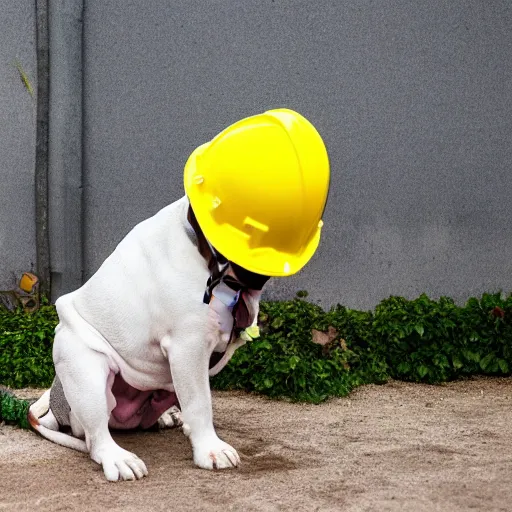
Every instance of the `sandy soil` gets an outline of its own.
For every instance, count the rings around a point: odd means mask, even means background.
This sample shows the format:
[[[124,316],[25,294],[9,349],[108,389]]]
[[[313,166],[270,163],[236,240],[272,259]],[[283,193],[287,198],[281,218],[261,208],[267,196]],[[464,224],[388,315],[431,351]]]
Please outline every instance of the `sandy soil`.
[[[115,435],[121,446],[135,452],[147,463],[150,475],[141,481],[109,483],[104,479],[101,469],[85,455],[54,445],[30,432],[5,426],[0,429],[0,510],[20,512],[26,510],[134,511],[159,510],[315,511],[512,511],[512,379],[475,379],[437,387],[393,382],[383,386],[364,386],[343,399],[335,399],[318,406],[285,403],[240,393],[214,393],[215,421],[219,435],[238,449],[242,459],[240,469],[210,472],[193,467],[189,442],[179,430]],[[38,396],[37,392],[29,391],[25,396]]]

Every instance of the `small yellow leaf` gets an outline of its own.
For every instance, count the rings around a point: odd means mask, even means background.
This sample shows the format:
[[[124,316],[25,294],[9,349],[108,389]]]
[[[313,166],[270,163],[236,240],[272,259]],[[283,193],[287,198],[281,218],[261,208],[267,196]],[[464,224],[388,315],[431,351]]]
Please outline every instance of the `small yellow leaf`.
[[[15,65],[18,71],[21,80],[27,90],[32,97],[34,96],[33,89],[29,79],[27,75],[18,61],[15,61]]]
[[[251,339],[255,339],[259,337],[260,335],[259,327],[257,326],[249,326],[249,327],[245,329],[245,333],[247,333],[250,337]]]
[[[248,333],[245,330],[240,333],[239,338],[246,342],[248,341],[252,341],[252,339]]]
[[[239,338],[245,341],[251,341],[259,337],[260,337],[260,333],[259,328],[258,326],[250,326],[244,330],[240,333]]]

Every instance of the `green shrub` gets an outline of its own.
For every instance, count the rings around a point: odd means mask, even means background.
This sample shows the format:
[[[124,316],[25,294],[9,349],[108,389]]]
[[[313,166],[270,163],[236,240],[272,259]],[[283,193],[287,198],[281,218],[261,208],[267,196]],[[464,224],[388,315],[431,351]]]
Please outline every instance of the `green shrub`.
[[[320,307],[301,300],[281,302],[266,302],[261,304],[260,321],[262,336],[237,350],[229,364],[212,381],[212,386],[218,389],[241,389],[260,392],[272,397],[289,397],[293,399],[317,403],[331,396],[344,396],[356,386],[370,379],[360,360],[365,360],[364,349],[359,346],[360,341],[357,331],[359,324],[353,320],[347,310],[341,310],[335,319],[326,314]],[[336,327],[347,326],[346,340],[342,341],[341,335],[324,346],[312,342],[312,329],[325,330],[329,325]]]
[[[451,299],[443,297],[437,302],[423,295],[415,300],[409,301],[401,297],[391,297],[381,302],[376,308],[372,327],[374,334],[372,348],[385,359],[390,370],[390,376],[396,379],[434,383],[454,379],[456,372],[456,359],[460,353],[458,342],[458,315],[460,310]]]
[[[500,294],[484,294],[480,299],[472,298],[462,308],[445,296],[435,301],[423,295],[413,301],[394,296],[384,300],[373,311],[357,311],[338,305],[327,311],[303,299],[306,293],[301,293],[301,298],[282,302],[262,302],[259,318],[262,336],[238,349],[225,369],[212,379],[212,387],[219,389],[240,389],[262,393],[270,396],[317,403],[329,397],[346,395],[356,386],[367,383],[384,383],[390,378],[420,382],[437,383],[468,375],[509,375],[512,368],[512,296],[504,297]],[[34,314],[0,311],[0,383],[15,388],[31,386],[46,387],[51,384],[54,374],[51,352],[54,329],[58,321],[54,306],[45,305]]]
[[[0,308],[0,383],[13,388],[34,387],[46,387],[50,386],[54,376],[54,370],[52,356],[52,347],[54,332],[58,319],[54,306],[44,304],[36,313],[24,313],[21,309],[11,312]]]
[[[499,294],[484,294],[480,300],[473,298],[468,301],[464,307],[457,307],[451,299],[443,297],[436,302],[423,295],[415,300],[408,301],[400,297],[392,297],[381,302],[375,310],[373,328],[375,335],[373,346],[374,350],[385,358],[390,370],[390,376],[396,379],[433,383],[443,382],[464,375],[482,374],[495,375],[509,375],[509,365],[512,361],[512,331],[511,327],[512,311],[512,297],[505,299]]]
[[[512,368],[512,294],[505,298],[498,294],[484,294],[481,299],[471,298],[466,304],[465,308],[461,309],[459,316],[460,327],[459,340],[460,355],[457,364],[460,374],[474,374],[483,373],[493,375],[509,375]]]
[[[384,383],[390,377],[395,379],[429,383],[440,383],[466,375],[509,375],[512,367],[512,296],[504,298],[499,294],[484,294],[481,299],[472,298],[462,307],[457,306],[451,298],[442,297],[437,301],[422,295],[413,301],[394,296],[380,302],[373,313],[351,310],[339,305],[326,312],[316,306],[297,299],[290,302],[263,303],[260,318],[264,326],[262,338],[239,349],[226,369],[213,379],[213,386],[219,389],[242,389],[259,392],[274,397],[281,397],[318,402],[330,396],[342,396],[358,385],[368,383]],[[338,333],[326,347],[313,343],[312,328],[327,332],[330,327]]]
[[[0,388],[0,421],[4,421],[8,423],[16,424],[23,428],[29,429],[29,425],[27,417],[29,405],[30,405],[28,401],[16,398],[12,393],[5,389]]]

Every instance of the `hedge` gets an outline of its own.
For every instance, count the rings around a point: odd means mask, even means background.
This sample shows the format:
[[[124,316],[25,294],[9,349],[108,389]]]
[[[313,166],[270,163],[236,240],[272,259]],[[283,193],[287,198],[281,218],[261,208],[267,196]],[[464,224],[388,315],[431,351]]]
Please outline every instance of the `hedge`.
[[[396,296],[381,301],[373,311],[359,311],[338,305],[327,311],[305,300],[303,291],[295,300],[276,302],[262,302],[259,318],[261,337],[238,349],[227,367],[211,380],[214,389],[237,389],[261,393],[271,397],[318,403],[332,396],[345,396],[358,385],[372,383],[386,383],[390,378],[435,384],[470,375],[510,375],[512,367],[512,297],[496,293],[469,299],[465,305],[459,306],[445,296],[436,301],[424,295],[412,300]],[[53,305],[43,305],[36,313],[0,311],[0,384],[14,388],[29,387],[47,387],[51,384],[54,373],[51,355],[53,332],[58,319]]]

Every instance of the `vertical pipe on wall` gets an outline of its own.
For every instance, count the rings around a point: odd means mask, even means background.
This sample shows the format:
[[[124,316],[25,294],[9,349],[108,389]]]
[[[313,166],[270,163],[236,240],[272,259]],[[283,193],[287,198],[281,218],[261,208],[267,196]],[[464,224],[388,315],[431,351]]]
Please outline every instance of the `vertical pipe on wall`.
[[[36,0],[36,47],[37,69],[37,97],[35,175],[35,206],[36,238],[36,268],[40,283],[40,292],[42,296],[50,297],[50,256],[49,233],[48,196],[48,162],[49,98],[49,42],[48,19],[48,0]]]
[[[50,209],[50,231],[52,300],[81,286],[83,277],[83,198],[82,131],[83,59],[83,28],[84,0],[51,0],[49,18],[51,58],[50,63],[50,73],[51,79],[49,120],[50,124],[49,159]]]

